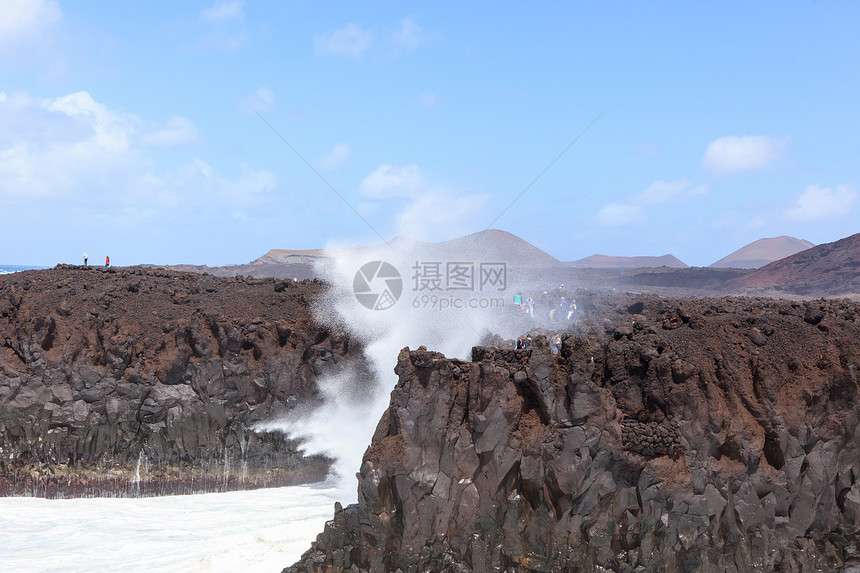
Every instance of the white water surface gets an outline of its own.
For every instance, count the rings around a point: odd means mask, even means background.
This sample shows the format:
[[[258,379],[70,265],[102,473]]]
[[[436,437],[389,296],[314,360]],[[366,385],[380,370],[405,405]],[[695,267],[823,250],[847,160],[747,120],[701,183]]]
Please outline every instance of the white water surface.
[[[142,498],[98,498],[55,500],[18,497],[0,498],[0,571],[19,572],[180,572],[184,573],[235,572],[278,572],[297,561],[331,517],[339,491],[332,482],[311,485],[219,493]]]

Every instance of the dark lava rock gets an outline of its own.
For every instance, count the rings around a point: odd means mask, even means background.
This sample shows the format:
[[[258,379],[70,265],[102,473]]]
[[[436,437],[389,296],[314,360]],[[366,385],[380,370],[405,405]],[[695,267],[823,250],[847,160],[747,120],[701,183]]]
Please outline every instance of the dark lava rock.
[[[860,555],[860,409],[857,373],[860,368],[860,315],[855,304],[840,300],[817,303],[830,327],[823,332],[784,302],[750,299],[685,301],[670,329],[634,330],[618,337],[613,329],[585,336],[564,335],[562,351],[554,356],[542,337],[527,352],[477,347],[468,363],[423,350],[401,350],[395,370],[400,377],[358,473],[358,504],[338,510],[311,548],[288,572],[525,572],[848,571]],[[754,317],[773,331],[756,344],[748,327]],[[594,306],[595,323],[616,313],[618,303]],[[648,311],[661,306],[647,303],[640,311],[651,324],[666,319]]]
[[[324,285],[308,281],[292,283],[263,279],[224,278],[147,268],[103,269],[64,266],[51,270],[22,272],[0,277],[0,495],[42,495],[47,496],[164,494],[270,486],[321,480],[329,469],[329,459],[302,456],[296,443],[277,432],[254,432],[255,424],[317,400],[316,379],[339,369],[349,360],[361,361],[361,350],[341,332],[327,330],[312,321],[308,303],[321,293]]]
[[[808,323],[814,325],[818,325],[822,321],[825,316],[824,310],[812,305],[808,305],[803,319]]]

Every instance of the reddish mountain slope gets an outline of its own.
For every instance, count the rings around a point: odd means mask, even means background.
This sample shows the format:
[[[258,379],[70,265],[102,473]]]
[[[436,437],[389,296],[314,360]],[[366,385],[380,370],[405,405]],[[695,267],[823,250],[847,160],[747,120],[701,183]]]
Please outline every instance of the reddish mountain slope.
[[[297,263],[312,264],[325,255],[324,249],[286,250],[288,249],[272,249],[264,255],[253,261],[249,264],[255,265],[268,264],[293,264]]]
[[[441,256],[448,259],[464,258],[468,260],[503,261],[510,265],[519,266],[550,267],[562,265],[561,261],[517,236],[504,231],[493,229],[489,229],[448,241],[434,244],[432,248],[437,249]]]
[[[730,292],[745,292],[771,290],[807,296],[840,296],[852,294],[860,294],[860,233],[835,242],[819,245],[780,260],[732,280],[726,285]]]
[[[597,254],[568,263],[569,266],[580,268],[655,268],[660,267],[683,268],[688,268],[688,266],[671,254],[660,256],[641,256],[633,257],[611,256],[601,255]]]
[[[806,250],[815,245],[808,241],[787,236],[759,239],[735,251],[729,255],[710,265],[711,268],[759,268],[770,263]]]
[[[444,260],[463,260],[502,261],[515,266],[528,266],[551,267],[563,265],[559,260],[515,235],[501,230],[490,229],[447,241],[435,243],[422,242],[406,237],[397,237],[388,242],[395,250],[411,252],[421,252],[422,256]],[[273,249],[250,264],[257,265],[301,263],[312,264],[331,255],[332,251],[321,249],[295,250]],[[360,253],[371,247],[356,246],[344,248],[343,250]],[[333,251],[340,252],[341,248]]]

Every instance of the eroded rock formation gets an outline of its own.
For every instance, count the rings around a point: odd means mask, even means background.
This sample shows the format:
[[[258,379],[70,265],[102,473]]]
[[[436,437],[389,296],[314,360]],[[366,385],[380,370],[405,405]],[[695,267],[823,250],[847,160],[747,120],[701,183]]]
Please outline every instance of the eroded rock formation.
[[[254,433],[253,425],[316,399],[315,380],[361,354],[344,334],[321,327],[310,319],[310,305],[323,288],[319,283],[237,278],[228,279],[151,269],[116,269],[61,267],[47,271],[31,271],[0,277],[0,494],[63,496],[177,493],[279,485],[323,479],[328,469],[328,460],[300,455],[295,444],[279,433]]]
[[[507,571],[847,571],[860,552],[860,417],[857,370],[860,365],[860,306],[842,301],[785,302],[749,299],[674,300],[643,298],[609,300],[593,320],[564,335],[560,354],[554,356],[545,338],[539,337],[528,351],[476,347],[469,363],[424,350],[400,352],[396,368],[399,379],[358,474],[358,505],[336,508],[334,518],[300,561],[285,572],[390,571]]]

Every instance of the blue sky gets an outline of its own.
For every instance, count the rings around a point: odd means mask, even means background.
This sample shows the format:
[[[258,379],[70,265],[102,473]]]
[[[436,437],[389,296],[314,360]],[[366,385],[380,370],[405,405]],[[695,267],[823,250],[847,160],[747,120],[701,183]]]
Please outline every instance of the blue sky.
[[[860,231],[860,118],[857,101],[860,85],[859,4],[846,2],[698,3],[467,3],[242,2],[133,3],[51,0],[1,0],[0,5],[0,218],[5,237],[1,263],[45,265],[111,256],[113,264],[160,263],[230,264],[248,262],[272,248],[316,248],[331,244],[374,244],[401,234],[425,240],[444,240],[491,226],[512,232],[564,261],[592,255],[675,255],[690,265],[707,265],[758,238],[788,235],[824,244]],[[281,137],[322,175],[318,177]]]

